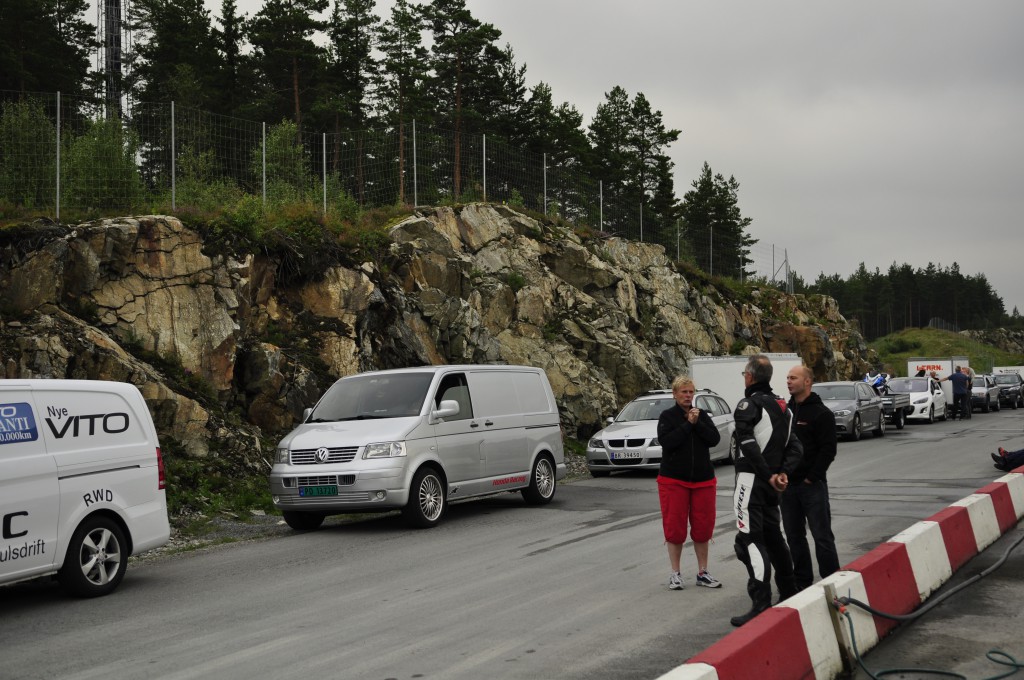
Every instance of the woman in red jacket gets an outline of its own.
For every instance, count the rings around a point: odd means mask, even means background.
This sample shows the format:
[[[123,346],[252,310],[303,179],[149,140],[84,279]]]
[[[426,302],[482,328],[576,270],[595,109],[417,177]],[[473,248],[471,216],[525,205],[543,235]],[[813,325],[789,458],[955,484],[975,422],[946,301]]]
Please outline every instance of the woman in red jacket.
[[[693,406],[695,387],[691,378],[679,375],[671,385],[676,404],[662,413],[659,419],[657,433],[662,449],[662,459],[657,479],[664,531],[672,571],[668,585],[669,589],[680,590],[684,588],[680,571],[682,547],[689,528],[698,565],[696,580],[698,586],[717,588],[722,585],[707,572],[708,544],[712,536],[716,515],[715,505],[717,480],[710,456],[710,448],[720,443],[720,435],[709,414]]]

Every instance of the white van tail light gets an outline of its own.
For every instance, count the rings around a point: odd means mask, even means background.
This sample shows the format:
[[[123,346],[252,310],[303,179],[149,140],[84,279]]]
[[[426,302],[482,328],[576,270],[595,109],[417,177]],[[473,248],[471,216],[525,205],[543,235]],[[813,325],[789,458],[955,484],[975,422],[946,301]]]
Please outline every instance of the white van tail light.
[[[162,457],[161,449],[157,446],[156,451],[158,470],[158,489],[162,490],[166,488],[166,476],[164,464]]]

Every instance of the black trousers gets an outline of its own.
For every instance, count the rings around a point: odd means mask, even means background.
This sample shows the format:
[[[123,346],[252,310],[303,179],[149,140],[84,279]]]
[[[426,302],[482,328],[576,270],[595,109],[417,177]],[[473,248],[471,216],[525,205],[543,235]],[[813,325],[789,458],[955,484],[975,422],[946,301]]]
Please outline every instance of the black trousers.
[[[776,585],[783,600],[797,593],[791,555],[782,532],[779,494],[766,483],[758,480],[750,486],[748,499],[738,514],[742,520],[735,541],[735,551],[739,560],[746,566],[748,573],[747,588],[755,607],[770,606],[772,571],[774,567]],[[750,473],[741,473],[737,478],[737,485],[741,484],[740,478]]]
[[[795,587],[800,591],[814,582],[813,567],[806,531],[808,527],[814,542],[815,555],[820,576],[824,578],[840,569],[834,536],[831,527],[831,514],[828,487],[826,482],[819,480],[809,484],[801,482],[790,487],[783,495],[781,508],[783,523],[794,566]]]

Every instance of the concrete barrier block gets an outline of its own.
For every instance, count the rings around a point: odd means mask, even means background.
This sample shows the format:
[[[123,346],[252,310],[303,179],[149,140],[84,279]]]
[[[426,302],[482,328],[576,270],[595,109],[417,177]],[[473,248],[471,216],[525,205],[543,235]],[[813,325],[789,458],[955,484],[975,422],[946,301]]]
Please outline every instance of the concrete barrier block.
[[[966,497],[952,504],[951,507],[965,507],[968,511],[977,547],[977,552],[981,552],[1000,537],[1001,533],[996,516],[994,504],[990,495],[977,493]]]
[[[832,679],[843,671],[843,662],[831,615],[832,607],[821,584],[815,584],[781,603],[777,607],[787,607],[798,611],[803,632],[815,677],[821,679]]]
[[[854,640],[861,655],[878,644],[879,634],[872,615],[866,611],[854,606],[847,608],[853,627],[854,636],[851,636],[849,625],[845,617],[840,616],[840,637],[838,641],[845,657],[851,659],[855,658],[853,651]],[[827,584],[833,585],[838,597],[849,597],[874,606],[869,599],[862,575],[857,572],[843,570],[833,574],[819,582],[815,587],[823,587]]]
[[[764,680],[768,678],[806,678],[812,675],[812,665],[809,652],[803,641],[803,632],[798,612],[788,607],[774,607],[763,612],[752,620],[693,657],[687,662],[708,664],[716,669],[719,680]]]
[[[998,482],[1007,483],[1017,519],[1024,517],[1024,474],[1016,473],[1010,473],[996,480]]]
[[[951,568],[955,572],[978,553],[977,541],[972,526],[970,514],[965,506],[950,506],[929,517],[924,521],[932,521],[939,524],[946,547],[947,553]]]
[[[917,586],[906,545],[902,543],[886,542],[847,565],[844,569],[860,572],[863,578],[870,605],[881,612],[904,615],[916,608],[921,601],[917,591]],[[875,622],[879,638],[887,635],[897,624],[893,619],[877,616]]]
[[[922,521],[901,532],[892,538],[890,542],[898,542],[906,545],[921,602],[933,592],[944,583],[951,578],[953,572],[939,523],[930,521]]]
[[[715,668],[707,664],[701,663],[688,663],[679,666],[664,674],[659,676],[657,680],[720,680]]]

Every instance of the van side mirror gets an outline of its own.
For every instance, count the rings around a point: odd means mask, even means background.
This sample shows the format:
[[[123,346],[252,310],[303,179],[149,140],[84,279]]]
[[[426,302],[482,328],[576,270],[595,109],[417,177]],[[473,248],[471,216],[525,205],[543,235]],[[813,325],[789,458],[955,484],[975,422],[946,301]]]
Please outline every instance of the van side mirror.
[[[460,408],[459,403],[455,400],[442,400],[438,408],[431,411],[431,419],[441,419],[451,417],[460,414]]]
[[[305,422],[308,421],[313,409],[310,407],[308,407],[303,410],[301,422]]]
[[[613,416],[610,416],[607,418],[607,422],[610,423],[614,423],[614,418]]]

